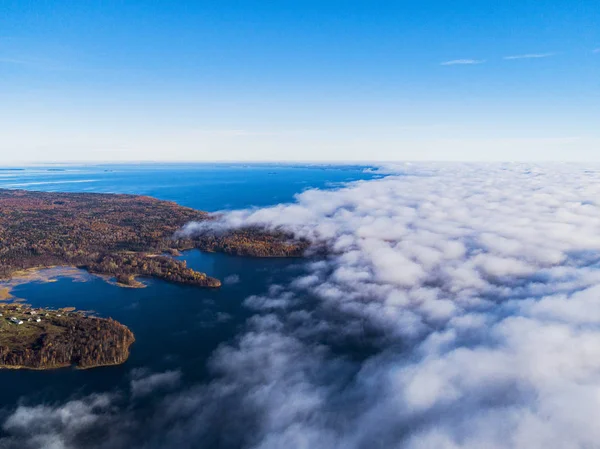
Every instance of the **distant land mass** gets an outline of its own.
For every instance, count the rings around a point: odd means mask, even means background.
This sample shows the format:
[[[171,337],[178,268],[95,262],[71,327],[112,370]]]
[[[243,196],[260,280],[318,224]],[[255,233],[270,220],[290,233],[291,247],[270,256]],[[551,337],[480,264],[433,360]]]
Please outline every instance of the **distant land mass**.
[[[114,277],[120,286],[141,287],[136,277],[151,277],[171,282],[213,288],[221,287],[221,281],[187,267],[185,262],[173,258],[179,251],[191,249],[256,257],[300,257],[308,246],[308,242],[295,239],[289,233],[251,228],[221,231],[209,230],[191,235],[178,232],[189,222],[209,222],[215,219],[213,215],[147,196],[88,193],[58,193],[0,189],[0,280],[30,276],[31,269],[59,266],[74,266],[96,274]],[[111,319],[89,317],[82,313],[59,313],[16,304],[4,304],[0,324],[0,368],[49,369],[74,365],[82,369],[122,363],[127,360],[134,335],[127,327]],[[10,297],[6,288],[2,296]]]
[[[0,189],[0,278],[8,278],[25,269],[65,265],[83,268],[93,273],[112,276],[122,285],[136,286],[135,277],[151,277],[173,282],[208,287],[220,287],[221,281],[188,268],[185,262],[169,257],[183,250],[197,248],[204,251],[214,251],[243,256],[264,257],[288,257],[301,256],[308,245],[305,241],[294,240],[292,235],[282,232],[267,232],[261,229],[249,228],[221,232],[209,231],[187,237],[175,233],[188,223],[214,220],[211,214],[146,196],[115,194],[81,193],[58,193]]]

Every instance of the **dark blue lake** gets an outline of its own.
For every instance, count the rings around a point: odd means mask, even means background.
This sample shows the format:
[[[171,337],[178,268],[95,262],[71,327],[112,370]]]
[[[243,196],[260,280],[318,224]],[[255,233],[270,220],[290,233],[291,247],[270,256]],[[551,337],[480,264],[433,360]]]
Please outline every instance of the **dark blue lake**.
[[[300,268],[302,261],[294,259],[251,259],[190,251],[183,256],[189,266],[226,281],[221,289],[211,290],[147,280],[144,289],[127,289],[114,286],[95,276],[86,275],[86,282],[62,276],[55,282],[27,283],[14,288],[13,294],[36,306],[62,307],[69,306],[95,311],[101,316],[110,316],[130,327],[136,337],[129,360],[124,365],[86,370],[64,369],[49,371],[20,371],[0,370],[0,407],[7,409],[19,402],[27,404],[58,401],[94,392],[127,391],[133,369],[144,369],[155,372],[178,369],[182,374],[182,387],[207,380],[206,362],[210,355],[219,345],[232,339],[240,332],[251,312],[241,304],[250,295],[263,293],[270,284],[288,282]],[[199,209],[211,211],[269,205],[293,201],[294,195],[308,188],[335,188],[349,181],[373,178],[362,166],[241,165],[207,164],[201,165],[135,166],[131,165],[40,167],[0,171],[0,188],[20,188],[32,190],[130,193],[149,195]]]

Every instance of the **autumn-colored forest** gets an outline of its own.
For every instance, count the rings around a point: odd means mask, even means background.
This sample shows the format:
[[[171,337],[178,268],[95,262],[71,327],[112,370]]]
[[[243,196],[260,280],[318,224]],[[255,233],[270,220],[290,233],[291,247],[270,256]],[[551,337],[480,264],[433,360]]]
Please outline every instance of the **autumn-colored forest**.
[[[188,268],[183,262],[164,254],[194,248],[206,251],[216,251],[242,256],[265,257],[285,257],[301,255],[307,246],[306,242],[293,240],[290,235],[280,232],[267,232],[253,228],[248,228],[223,232],[210,231],[183,237],[176,232],[189,222],[199,222],[214,219],[209,214],[166,201],[144,196],[114,194],[37,192],[0,189],[0,278],[6,278],[22,269],[60,265],[75,265],[96,273],[114,276],[122,283],[131,283],[135,276],[154,277],[169,281],[208,287],[219,287],[220,281]]]

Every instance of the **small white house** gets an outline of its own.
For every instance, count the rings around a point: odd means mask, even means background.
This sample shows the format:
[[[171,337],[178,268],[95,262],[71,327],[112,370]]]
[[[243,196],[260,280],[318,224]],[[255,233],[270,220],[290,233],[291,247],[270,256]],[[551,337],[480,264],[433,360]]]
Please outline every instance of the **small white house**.
[[[34,320],[39,323],[40,321],[41,323],[41,318],[39,317],[38,317]]]
[[[15,324],[19,325],[23,324],[23,321],[15,317],[11,317],[10,321],[14,323]]]

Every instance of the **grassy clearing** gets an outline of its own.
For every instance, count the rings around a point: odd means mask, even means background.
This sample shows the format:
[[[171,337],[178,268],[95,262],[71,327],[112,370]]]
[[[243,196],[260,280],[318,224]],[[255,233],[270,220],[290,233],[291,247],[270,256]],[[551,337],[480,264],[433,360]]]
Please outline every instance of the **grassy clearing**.
[[[0,319],[0,346],[4,346],[16,350],[30,348],[34,345],[41,336],[46,334],[53,335],[58,335],[64,333],[73,317],[74,308],[69,308],[57,310],[41,309],[18,304],[5,304],[0,307],[0,312],[3,316]],[[15,317],[23,322],[23,324],[17,324],[10,321],[11,317]],[[35,322],[38,317],[42,320],[39,322]],[[30,314],[35,310],[35,315]],[[77,316],[83,316],[78,313]]]

